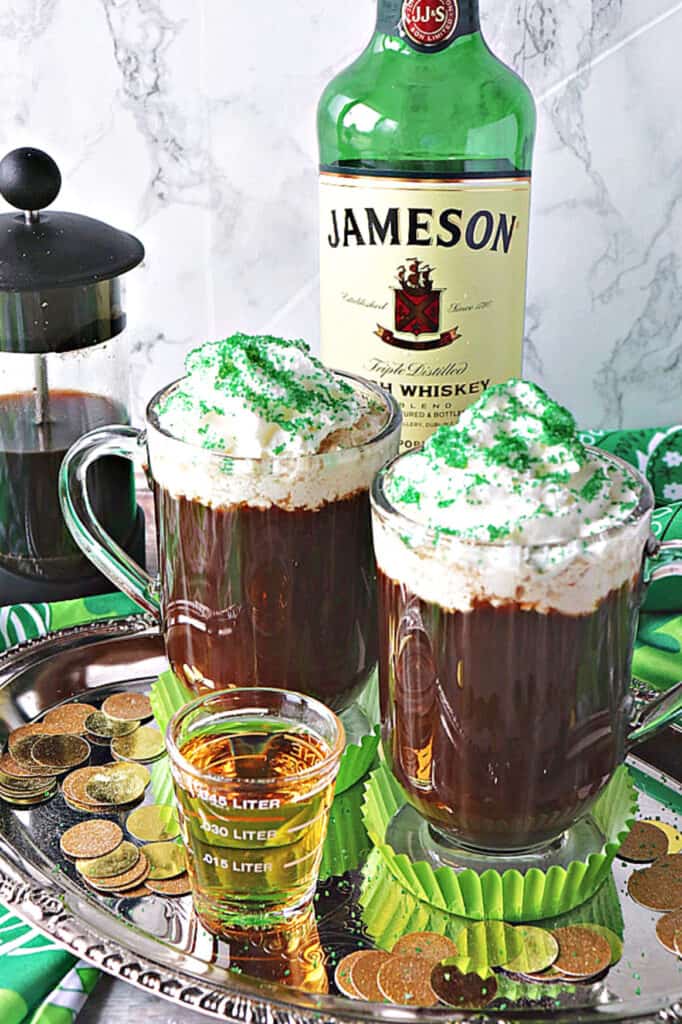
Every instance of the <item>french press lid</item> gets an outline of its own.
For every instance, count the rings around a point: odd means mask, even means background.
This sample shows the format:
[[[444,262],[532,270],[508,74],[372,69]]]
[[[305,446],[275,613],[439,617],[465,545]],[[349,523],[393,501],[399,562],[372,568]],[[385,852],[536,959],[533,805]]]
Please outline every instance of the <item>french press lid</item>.
[[[10,152],[0,162],[0,193],[7,202],[22,212],[0,214],[0,292],[37,292],[56,288],[88,286],[115,278],[137,266],[144,259],[144,248],[136,237],[103,222],[83,215],[45,209],[57,198],[62,180],[58,166],[47,153],[33,147],[23,147]]]

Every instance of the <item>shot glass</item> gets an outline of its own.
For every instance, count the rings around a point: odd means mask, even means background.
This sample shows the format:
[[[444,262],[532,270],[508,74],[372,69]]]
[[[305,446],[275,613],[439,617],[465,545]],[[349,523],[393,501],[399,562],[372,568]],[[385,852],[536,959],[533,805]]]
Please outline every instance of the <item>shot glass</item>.
[[[271,927],[303,911],[313,898],[337,775],[345,740],[343,726],[335,714],[315,699],[290,691],[267,688],[237,688],[203,696],[178,711],[168,725],[167,741],[196,914],[213,935],[228,935],[231,927]]]

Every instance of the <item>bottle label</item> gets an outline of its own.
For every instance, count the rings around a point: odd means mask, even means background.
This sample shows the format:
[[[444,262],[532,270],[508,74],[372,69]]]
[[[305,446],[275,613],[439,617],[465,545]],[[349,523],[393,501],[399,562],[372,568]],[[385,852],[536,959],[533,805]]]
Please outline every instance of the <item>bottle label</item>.
[[[321,340],[323,360],[330,366],[359,374],[386,387],[402,405],[404,416],[402,450],[418,447],[441,424],[450,423],[490,385],[521,374],[530,194],[530,177],[439,179],[377,177],[324,171],[321,177]]]
[[[456,34],[459,19],[458,0],[404,0],[402,11],[402,26],[407,39],[416,46],[429,49],[448,44]]]

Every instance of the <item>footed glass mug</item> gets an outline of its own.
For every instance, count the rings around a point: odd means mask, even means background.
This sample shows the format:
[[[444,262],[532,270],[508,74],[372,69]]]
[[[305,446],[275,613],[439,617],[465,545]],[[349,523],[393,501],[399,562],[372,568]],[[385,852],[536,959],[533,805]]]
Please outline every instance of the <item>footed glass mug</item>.
[[[61,469],[60,494],[64,517],[77,544],[103,574],[161,623],[169,661],[176,674],[196,693],[233,687],[262,685],[298,691],[317,698],[337,712],[347,708],[365,685],[376,665],[376,572],[372,541],[369,490],[377,470],[397,453],[402,413],[389,394],[360,378],[339,374],[385,409],[377,435],[361,445],[292,458],[234,458],[181,441],[164,430],[156,412],[179,381],[158,393],[147,407],[145,433],[123,426],[106,427],[83,436],[67,453]],[[104,530],[95,514],[88,492],[88,470],[99,458],[114,455],[145,461],[155,494],[160,574],[158,582],[141,569]]]
[[[651,534],[652,490],[644,477],[621,459],[599,452],[629,476],[641,499],[627,521],[594,537],[535,547],[472,541],[436,533],[397,510],[386,496],[385,479],[409,454],[401,456],[379,474],[372,492],[374,534],[379,580],[379,667],[384,747],[394,773],[406,791],[408,803],[390,822],[386,841],[414,859],[458,867],[542,867],[584,858],[603,842],[588,812],[632,747],[669,723],[682,708],[682,683],[635,714],[631,685],[631,662],[640,606],[647,583],[671,575],[682,575],[682,560],[653,568],[647,557],[682,549],[682,540],[658,544]]]

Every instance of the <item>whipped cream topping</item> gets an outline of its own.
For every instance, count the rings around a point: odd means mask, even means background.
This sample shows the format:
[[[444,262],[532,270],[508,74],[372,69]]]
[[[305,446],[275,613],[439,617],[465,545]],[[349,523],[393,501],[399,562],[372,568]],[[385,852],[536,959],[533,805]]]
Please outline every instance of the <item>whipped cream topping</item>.
[[[528,609],[576,614],[590,613],[609,592],[638,579],[650,526],[650,513],[637,514],[642,490],[636,476],[596,450],[587,449],[579,440],[573,416],[533,383],[515,379],[487,390],[460,418],[456,425],[440,427],[421,449],[402,457],[386,472],[382,484],[385,496],[402,517],[390,517],[378,506],[373,517],[377,562],[384,573],[423,599],[451,610],[468,611],[481,601],[498,607],[513,601]]]
[[[369,399],[327,368],[311,354],[309,346],[302,340],[287,341],[272,336],[252,336],[238,333],[224,340],[206,343],[190,352],[185,361],[186,376],[155,410],[162,429],[180,440],[238,457],[295,456],[318,452],[330,438],[341,447],[359,443],[347,434],[373,412]]]
[[[349,381],[329,370],[312,355],[306,342],[237,334],[226,340],[204,344],[190,353],[186,361],[187,376],[159,396],[147,433],[150,467],[155,480],[174,497],[183,497],[213,508],[231,508],[242,504],[257,508],[312,509],[368,489],[377,471],[398,451],[400,419],[396,416],[393,429],[385,430],[394,414],[390,399],[363,382]]]
[[[639,491],[630,475],[586,449],[579,439],[572,413],[550,399],[540,387],[527,381],[514,379],[488,389],[475,404],[464,411],[456,425],[439,427],[420,450],[402,460],[386,480],[386,494],[393,505],[409,517],[449,535],[490,542],[498,541],[534,545],[594,535],[627,519],[639,502]]]

